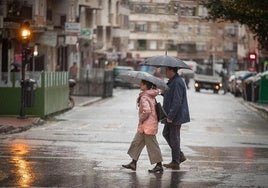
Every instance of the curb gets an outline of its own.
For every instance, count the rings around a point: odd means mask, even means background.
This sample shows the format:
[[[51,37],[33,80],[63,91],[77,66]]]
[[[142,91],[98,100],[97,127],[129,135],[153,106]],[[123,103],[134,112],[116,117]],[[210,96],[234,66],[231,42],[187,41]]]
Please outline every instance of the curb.
[[[105,99],[103,98],[99,97],[101,98],[97,98],[86,101],[79,104],[76,106],[88,106],[103,100]]]
[[[266,108],[251,102],[248,102],[249,105],[253,107],[259,111],[261,116],[268,119],[268,109]]]
[[[26,131],[35,126],[39,126],[44,124],[46,123],[46,119],[37,118],[30,122],[29,123],[24,125],[20,125],[16,124],[16,123],[12,125],[12,123],[8,124],[4,124],[2,126],[0,121],[0,135],[11,134],[19,133],[25,131]],[[96,103],[105,99],[105,98],[98,97],[94,97],[94,98],[85,99],[84,102],[79,103],[78,101],[77,107],[78,106],[88,106],[92,104]],[[70,110],[72,109],[67,109]],[[53,116],[56,114],[52,115]]]
[[[267,108],[257,104],[253,102],[242,100],[240,100],[240,104],[241,103],[246,106],[254,109],[257,110],[259,115],[265,119],[268,119],[268,106]]]
[[[39,118],[37,119],[31,123],[23,126],[18,126],[6,125],[8,126],[4,125],[0,125],[0,134],[13,134],[22,132],[30,129],[31,127],[36,126],[42,125],[46,122],[45,121]]]

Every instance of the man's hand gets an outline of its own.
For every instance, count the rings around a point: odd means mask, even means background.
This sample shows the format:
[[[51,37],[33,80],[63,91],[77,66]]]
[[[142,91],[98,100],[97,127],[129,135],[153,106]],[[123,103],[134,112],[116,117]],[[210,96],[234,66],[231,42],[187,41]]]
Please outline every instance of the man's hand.
[[[172,120],[168,118],[167,117],[167,122],[170,123],[172,123]]]

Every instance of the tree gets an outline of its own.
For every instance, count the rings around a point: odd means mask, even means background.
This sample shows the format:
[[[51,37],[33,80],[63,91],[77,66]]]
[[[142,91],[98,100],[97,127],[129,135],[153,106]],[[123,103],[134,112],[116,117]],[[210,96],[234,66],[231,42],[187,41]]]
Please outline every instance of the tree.
[[[248,27],[258,41],[262,49],[268,50],[268,0],[201,0],[202,4],[208,9],[208,14],[209,14],[208,18],[214,21],[229,21],[233,22],[237,21],[241,24],[248,26]]]

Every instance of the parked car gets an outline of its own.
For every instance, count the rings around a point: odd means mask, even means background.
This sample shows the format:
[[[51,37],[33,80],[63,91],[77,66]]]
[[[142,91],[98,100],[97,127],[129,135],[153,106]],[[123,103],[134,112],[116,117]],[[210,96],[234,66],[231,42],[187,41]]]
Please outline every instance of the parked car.
[[[244,71],[235,71],[234,74],[232,74],[229,78],[229,89],[232,94],[237,97],[242,95],[242,84],[244,80],[251,76],[256,74],[256,72]]]
[[[139,88],[139,86],[135,84],[127,82],[122,79],[116,76],[121,72],[126,71],[133,71],[134,69],[133,67],[127,66],[118,66],[114,68],[113,69],[113,76],[114,84],[114,88],[119,87],[127,88],[131,89],[135,88]]]

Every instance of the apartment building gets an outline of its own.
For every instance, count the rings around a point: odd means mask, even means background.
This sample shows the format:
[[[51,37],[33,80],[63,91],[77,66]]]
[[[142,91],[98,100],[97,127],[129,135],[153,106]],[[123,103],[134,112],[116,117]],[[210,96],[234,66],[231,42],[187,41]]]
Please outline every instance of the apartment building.
[[[161,55],[168,51],[168,55],[175,56],[187,60],[194,60],[199,63],[207,63],[214,57],[216,62],[220,63],[234,61],[239,64],[245,63],[244,62],[248,52],[254,49],[252,36],[247,35],[244,27],[237,23],[221,22],[223,23],[215,23],[206,19],[207,15],[207,9],[201,5],[198,0],[171,0],[167,1],[163,0],[132,0],[130,3],[131,14],[130,15],[130,27],[129,50],[131,52],[133,59],[138,58],[142,59],[154,55]]]
[[[21,64],[21,54],[22,50],[16,34],[20,26],[23,21],[28,21],[33,34],[28,47],[38,46],[39,55],[35,57],[35,71],[68,71],[73,62],[77,62],[79,69],[79,79],[87,78],[85,74],[90,67],[97,67],[104,68],[107,61],[115,61],[126,56],[128,43],[128,20],[129,12],[127,0],[35,0],[2,0],[0,3],[1,48],[1,63],[2,72],[11,72],[11,63],[16,62]]]
[[[136,61],[142,60],[144,58],[149,57],[155,55],[163,55],[167,50],[169,55],[176,56],[177,54],[176,46],[175,42],[177,38],[176,30],[178,26],[178,14],[177,6],[170,1],[160,0],[131,0],[130,3],[130,30],[129,43],[128,48],[131,54],[132,59]]]

